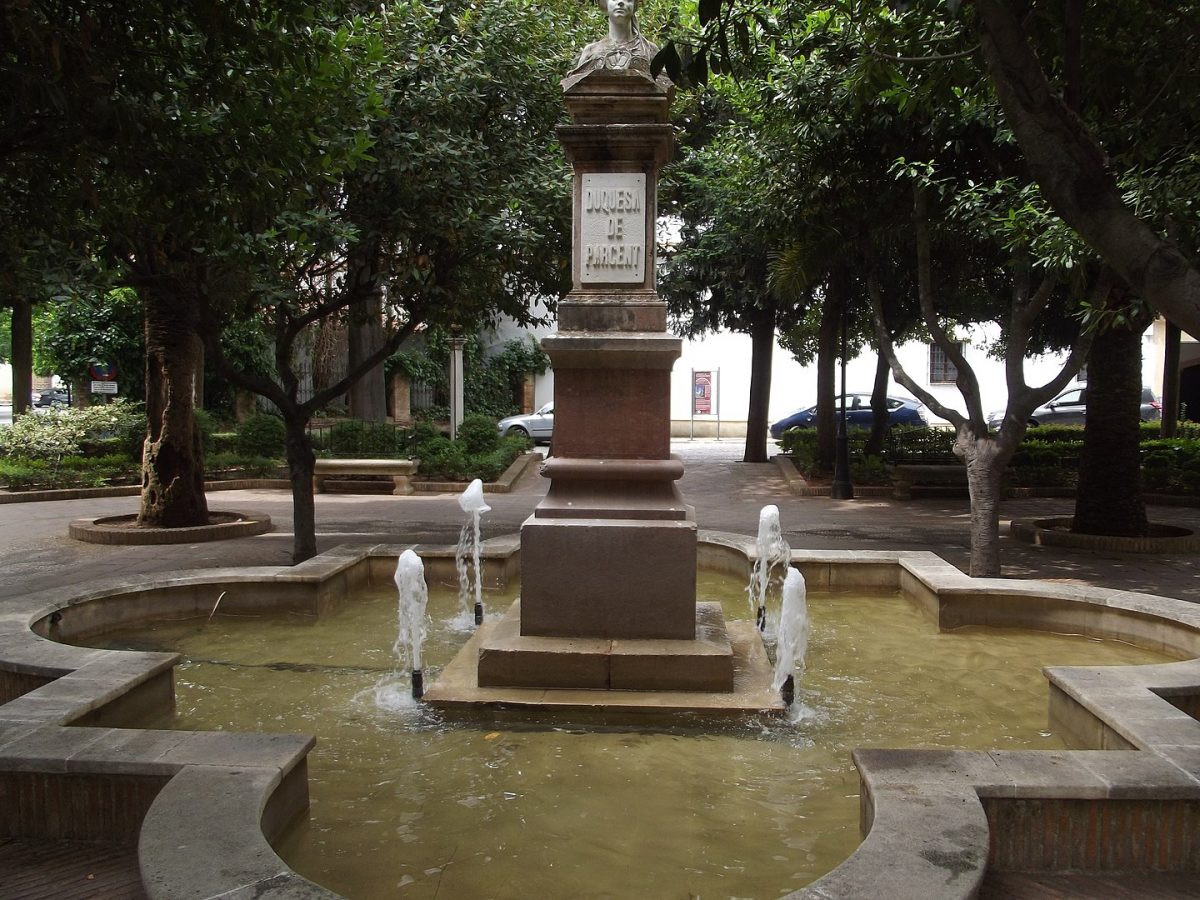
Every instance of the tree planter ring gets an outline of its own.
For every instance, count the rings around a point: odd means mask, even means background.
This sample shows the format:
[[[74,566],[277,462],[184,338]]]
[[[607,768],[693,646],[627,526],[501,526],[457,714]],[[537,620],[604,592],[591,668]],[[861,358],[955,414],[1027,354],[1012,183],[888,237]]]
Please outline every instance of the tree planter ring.
[[[137,514],[131,514],[90,519],[79,519],[69,523],[69,537],[85,542],[112,545],[151,545],[197,543],[263,534],[271,530],[271,517],[262,514],[221,511],[209,511],[209,525],[174,528],[140,527],[136,525]]]
[[[1157,524],[1150,524],[1150,535],[1143,537],[1132,537],[1080,534],[1071,532],[1072,516],[1031,520],[1012,520],[1009,529],[1010,536],[1017,540],[1035,545],[1061,547],[1073,549],[1155,554],[1192,553],[1200,551],[1200,536],[1186,528]]]

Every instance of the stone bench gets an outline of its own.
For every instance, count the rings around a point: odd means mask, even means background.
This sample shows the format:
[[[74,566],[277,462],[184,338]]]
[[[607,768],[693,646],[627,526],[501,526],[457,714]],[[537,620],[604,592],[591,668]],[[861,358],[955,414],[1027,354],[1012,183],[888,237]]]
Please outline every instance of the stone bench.
[[[933,489],[921,493],[956,493],[967,488],[967,474],[965,466],[959,462],[946,464],[900,464],[892,467],[893,495],[895,499],[905,500],[912,499],[914,486]]]
[[[408,459],[316,459],[314,468],[313,483],[314,493],[322,493],[326,478],[346,475],[379,475],[391,477],[394,484],[393,495],[407,495],[413,493],[412,478],[417,472],[418,460]]]

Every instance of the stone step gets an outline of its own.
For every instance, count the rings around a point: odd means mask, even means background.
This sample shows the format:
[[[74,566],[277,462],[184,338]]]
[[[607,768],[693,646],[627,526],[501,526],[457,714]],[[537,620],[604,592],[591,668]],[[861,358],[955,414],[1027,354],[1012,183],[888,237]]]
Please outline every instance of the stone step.
[[[614,690],[728,692],[734,690],[734,656],[719,603],[696,603],[695,638],[691,640],[653,639],[619,639],[522,635],[520,625],[520,601],[516,602],[480,643],[477,684],[481,687],[509,687]]]

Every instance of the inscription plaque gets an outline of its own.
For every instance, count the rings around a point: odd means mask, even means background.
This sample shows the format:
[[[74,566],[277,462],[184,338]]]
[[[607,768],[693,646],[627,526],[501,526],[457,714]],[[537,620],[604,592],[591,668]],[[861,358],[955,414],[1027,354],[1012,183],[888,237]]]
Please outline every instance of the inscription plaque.
[[[580,218],[579,267],[581,283],[640,283],[644,280],[646,255],[646,177],[644,173],[594,173],[583,175]]]

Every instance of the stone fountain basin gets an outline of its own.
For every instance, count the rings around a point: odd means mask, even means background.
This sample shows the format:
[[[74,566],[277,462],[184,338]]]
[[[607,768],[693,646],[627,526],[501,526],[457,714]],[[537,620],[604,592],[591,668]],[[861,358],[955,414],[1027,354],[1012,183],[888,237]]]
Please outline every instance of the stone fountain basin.
[[[796,551],[792,558],[813,591],[903,592],[926,606],[944,630],[969,624],[1029,628],[1120,639],[1187,660],[1156,666],[1048,669],[1051,720],[1075,750],[1063,752],[860,750],[853,755],[861,777],[863,843],[845,863],[795,896],[818,898],[871,896],[885,874],[893,896],[972,897],[988,871],[1121,870],[1196,872],[1200,854],[1200,608],[1180,601],[1130,592],[1029,581],[970,578],[931,553]],[[108,727],[144,709],[160,708],[172,698],[174,654],[89,650],[55,641],[170,616],[208,616],[219,599],[222,612],[288,610],[321,613],[364,584],[389,582],[397,557],[407,546],[339,547],[298,566],[227,569],[148,579],[117,579],[32,594],[0,618],[0,818],[8,835],[137,843],[144,884],[151,898],[214,897],[234,890],[274,896],[334,896],[288,869],[268,841],[307,805],[307,736],[158,731]],[[701,531],[700,565],[748,578],[754,542],[741,536]],[[485,579],[501,584],[519,568],[516,536],[485,543]],[[419,547],[430,580],[453,581],[453,548]],[[1088,827],[1106,816],[1102,839]]]

